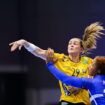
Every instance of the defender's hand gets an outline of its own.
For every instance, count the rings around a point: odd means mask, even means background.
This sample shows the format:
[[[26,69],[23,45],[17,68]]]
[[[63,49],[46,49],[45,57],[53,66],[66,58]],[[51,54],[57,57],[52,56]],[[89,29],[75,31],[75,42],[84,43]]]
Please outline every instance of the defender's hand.
[[[68,90],[70,93],[75,95],[79,93],[81,89],[82,88],[78,88],[70,86],[69,85]]]
[[[54,50],[50,48],[49,47],[46,51],[46,63],[51,62],[55,63],[57,60],[57,58],[54,58]]]

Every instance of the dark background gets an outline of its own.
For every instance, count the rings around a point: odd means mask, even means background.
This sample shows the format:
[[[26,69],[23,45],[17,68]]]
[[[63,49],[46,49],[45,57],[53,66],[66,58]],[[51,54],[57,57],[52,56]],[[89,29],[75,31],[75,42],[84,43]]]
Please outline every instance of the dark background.
[[[0,51],[0,89],[1,105],[26,105],[25,96],[25,90],[28,89],[35,88],[33,89],[39,90],[43,88],[56,88],[58,87],[58,83],[56,79],[48,72],[45,66],[45,62],[39,58],[35,57],[24,49],[23,47],[21,51],[10,52],[10,48],[9,43],[20,39],[25,39],[44,49],[46,49],[49,47],[53,48],[56,52],[63,53],[67,54],[67,46],[69,39],[73,37],[77,37],[81,38],[86,27],[88,25],[92,23],[97,21],[102,22],[104,27],[105,27],[105,0],[0,0],[0,37],[1,35],[0,46],[1,50]],[[98,40],[97,50],[92,51],[93,54],[89,55],[89,56],[93,58],[97,55],[105,55],[104,45],[105,43],[105,36],[102,37],[102,38]]]

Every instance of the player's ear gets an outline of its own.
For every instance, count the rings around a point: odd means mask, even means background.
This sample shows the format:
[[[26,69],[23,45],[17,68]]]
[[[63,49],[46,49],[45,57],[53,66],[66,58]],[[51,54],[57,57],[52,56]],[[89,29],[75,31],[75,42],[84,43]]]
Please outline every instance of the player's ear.
[[[81,50],[82,55],[83,54],[86,53],[86,49],[85,51],[82,47]]]

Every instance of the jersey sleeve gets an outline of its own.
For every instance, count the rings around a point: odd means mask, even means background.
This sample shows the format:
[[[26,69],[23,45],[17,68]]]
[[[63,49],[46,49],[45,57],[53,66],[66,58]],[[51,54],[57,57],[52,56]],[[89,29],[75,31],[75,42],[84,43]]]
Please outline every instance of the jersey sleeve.
[[[65,74],[59,70],[54,66],[52,62],[50,62],[46,64],[47,67],[50,72],[59,80],[64,83],[68,86],[69,85],[80,88],[82,88],[83,85],[81,84],[83,83],[82,78],[78,78],[73,76],[69,76]]]
[[[65,55],[62,53],[54,53],[54,58],[58,58],[59,59],[63,57]]]
[[[93,79],[91,78],[82,77],[82,88],[89,89],[91,89],[93,83]]]

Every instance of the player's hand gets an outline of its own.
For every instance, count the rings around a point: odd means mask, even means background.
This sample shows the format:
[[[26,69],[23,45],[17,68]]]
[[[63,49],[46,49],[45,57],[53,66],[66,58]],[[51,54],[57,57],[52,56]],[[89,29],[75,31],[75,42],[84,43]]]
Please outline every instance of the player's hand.
[[[24,44],[25,42],[26,41],[22,39],[17,41],[16,41],[9,44],[11,46],[11,50],[10,48],[11,52],[16,50],[17,49],[21,50],[21,48]]]
[[[50,48],[49,47],[46,51],[46,63],[51,62],[55,63],[57,60],[57,58],[54,58],[54,50]]]
[[[70,93],[75,95],[79,93],[81,89],[82,88],[78,88],[70,86],[69,85],[68,90]]]

